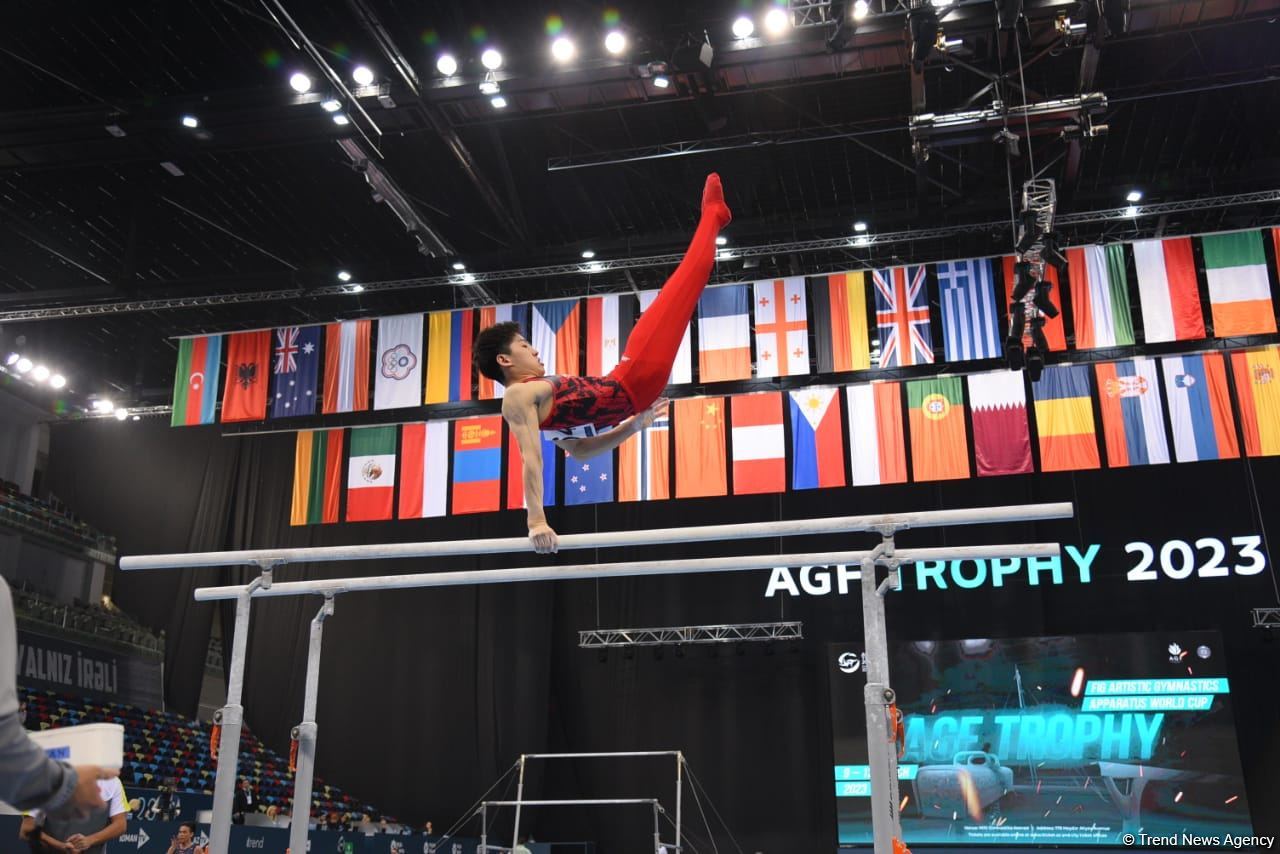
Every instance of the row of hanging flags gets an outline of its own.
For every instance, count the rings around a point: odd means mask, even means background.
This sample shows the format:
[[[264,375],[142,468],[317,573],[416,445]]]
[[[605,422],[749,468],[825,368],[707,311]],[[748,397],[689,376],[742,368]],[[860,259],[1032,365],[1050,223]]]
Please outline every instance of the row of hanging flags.
[[[221,421],[229,422],[360,411],[391,409],[473,399],[471,352],[474,330],[506,319],[519,323],[551,373],[577,375],[584,337],[587,375],[604,375],[618,362],[638,310],[630,295],[587,297],[584,326],[578,298],[416,314],[183,339],[180,343],[172,421],[175,426],[213,423],[224,336],[227,362]],[[876,368],[889,368],[934,363],[935,355],[925,264],[879,270],[776,279],[708,288],[698,305],[698,376],[701,383],[752,378],[754,329],[755,376],[763,378],[800,375],[870,369],[873,352],[867,319],[873,307],[878,343]],[[1126,253],[1131,251],[1147,344],[1207,337],[1192,241],[1201,243],[1213,335],[1222,338],[1277,332],[1262,231],[1247,231],[1201,236],[1069,249],[1069,298],[1074,319],[1076,350],[1135,345]],[[935,263],[945,361],[957,362],[1002,356],[992,258]],[[675,385],[694,380],[688,328],[670,380]],[[1052,350],[1066,350],[1063,313],[1044,328]],[[481,400],[501,397],[501,384],[479,377],[476,396]],[[1002,259],[1006,304],[1014,283],[1012,256]],[[658,291],[640,293],[639,312],[646,310]],[[1269,233],[1280,251],[1280,228]],[[811,332],[817,353],[809,353]],[[1057,284],[1055,270],[1045,272]]]
[[[998,371],[960,376],[673,400],[668,414],[612,452],[584,460],[566,456],[558,474],[556,446],[543,438],[544,496],[547,506],[769,493],[818,488],[935,481],[1033,472],[1033,436],[1041,472],[1110,468],[1235,458],[1246,455],[1280,455],[1280,346],[1256,350],[1134,359],[1110,363],[1050,366],[1030,389],[1022,372]],[[423,518],[523,508],[522,459],[500,416],[361,428],[302,431],[297,433],[292,524],[337,523],[345,470],[345,521]]]

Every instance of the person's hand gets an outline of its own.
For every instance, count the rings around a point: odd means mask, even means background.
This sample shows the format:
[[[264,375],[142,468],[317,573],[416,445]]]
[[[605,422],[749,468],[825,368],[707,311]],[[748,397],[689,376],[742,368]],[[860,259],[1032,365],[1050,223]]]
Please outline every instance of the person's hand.
[[[83,834],[78,833],[69,837],[66,842],[69,851],[84,851],[89,847],[87,837]]]
[[[106,807],[97,785],[99,780],[111,779],[117,776],[117,771],[96,766],[83,765],[74,767],[77,777],[77,783],[68,802],[54,812],[60,817],[69,817],[75,819],[83,819],[92,812]]]
[[[543,554],[554,553],[558,551],[558,538],[555,531],[545,523],[529,526],[529,537],[536,553]]]
[[[648,429],[653,423],[658,418],[666,416],[669,408],[669,400],[665,398],[658,398],[649,408],[639,414],[637,428],[640,430]]]

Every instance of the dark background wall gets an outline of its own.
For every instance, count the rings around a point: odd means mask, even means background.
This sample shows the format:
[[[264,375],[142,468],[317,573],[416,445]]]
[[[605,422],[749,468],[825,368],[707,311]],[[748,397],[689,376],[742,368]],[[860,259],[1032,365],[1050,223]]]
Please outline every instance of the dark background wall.
[[[319,715],[319,773],[402,819],[445,826],[461,815],[522,752],[683,749],[701,783],[746,851],[831,851],[835,846],[826,643],[861,638],[861,605],[855,594],[764,598],[768,571],[717,575],[487,586],[343,596],[326,630]],[[891,638],[946,638],[1216,628],[1224,634],[1247,785],[1257,833],[1280,833],[1280,820],[1266,805],[1280,802],[1280,718],[1274,688],[1280,656],[1270,634],[1250,626],[1250,608],[1278,604],[1274,574],[1130,582],[1125,543],[1261,534],[1276,518],[1280,461],[1269,459],[748,497],[554,509],[550,518],[561,533],[1064,500],[1076,502],[1074,521],[908,532],[898,539],[904,545],[1053,541],[1103,545],[1087,585],[1068,570],[1062,586],[1031,586],[1023,574],[997,588],[906,591],[888,598]],[[51,439],[49,487],[93,524],[118,534],[121,553],[366,543],[520,535],[524,514],[513,512],[450,519],[291,528],[288,521],[293,455],[292,434],[226,439],[213,430],[111,422],[57,425]],[[119,605],[169,635],[166,697],[174,710],[195,710],[203,652],[214,619],[231,615],[190,600],[194,587],[248,580],[243,569],[121,574],[113,593]],[[255,604],[245,695],[247,721],[271,746],[283,751],[301,710],[307,627],[319,598],[266,600]],[[682,656],[612,655],[604,662],[577,647],[577,631],[586,628],[766,621],[802,619],[805,641],[771,650],[695,649]],[[675,796],[670,762],[609,763],[583,760],[536,769],[526,795],[548,797],[660,796],[669,807]],[[650,817],[618,811],[537,812],[532,829],[537,839],[597,839],[605,852],[641,851],[649,843]],[[517,556],[283,567],[277,579],[582,562],[592,554],[566,553],[553,557]],[[871,538],[679,545],[633,552],[642,558],[864,547]],[[702,823],[687,789],[684,818]]]

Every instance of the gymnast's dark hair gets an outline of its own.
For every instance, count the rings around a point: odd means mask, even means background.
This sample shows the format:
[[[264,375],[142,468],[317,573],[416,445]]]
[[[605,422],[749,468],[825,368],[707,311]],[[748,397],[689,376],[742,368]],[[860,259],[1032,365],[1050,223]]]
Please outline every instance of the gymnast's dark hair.
[[[505,377],[495,358],[500,354],[509,355],[511,343],[521,332],[518,322],[508,321],[495,324],[481,331],[477,337],[473,349],[473,361],[478,372],[482,375],[496,382],[503,382]]]

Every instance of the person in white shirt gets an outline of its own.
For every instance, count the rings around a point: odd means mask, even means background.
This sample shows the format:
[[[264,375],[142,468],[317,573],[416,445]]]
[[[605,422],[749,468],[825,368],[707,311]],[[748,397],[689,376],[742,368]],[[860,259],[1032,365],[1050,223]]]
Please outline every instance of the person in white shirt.
[[[46,815],[42,810],[33,810],[24,817],[20,834],[22,838],[36,840],[45,851],[62,852],[69,854],[104,854],[107,843],[121,836],[127,828],[127,807],[123,787],[119,779],[97,780],[98,791],[105,807],[92,811],[84,818],[55,814]]]

